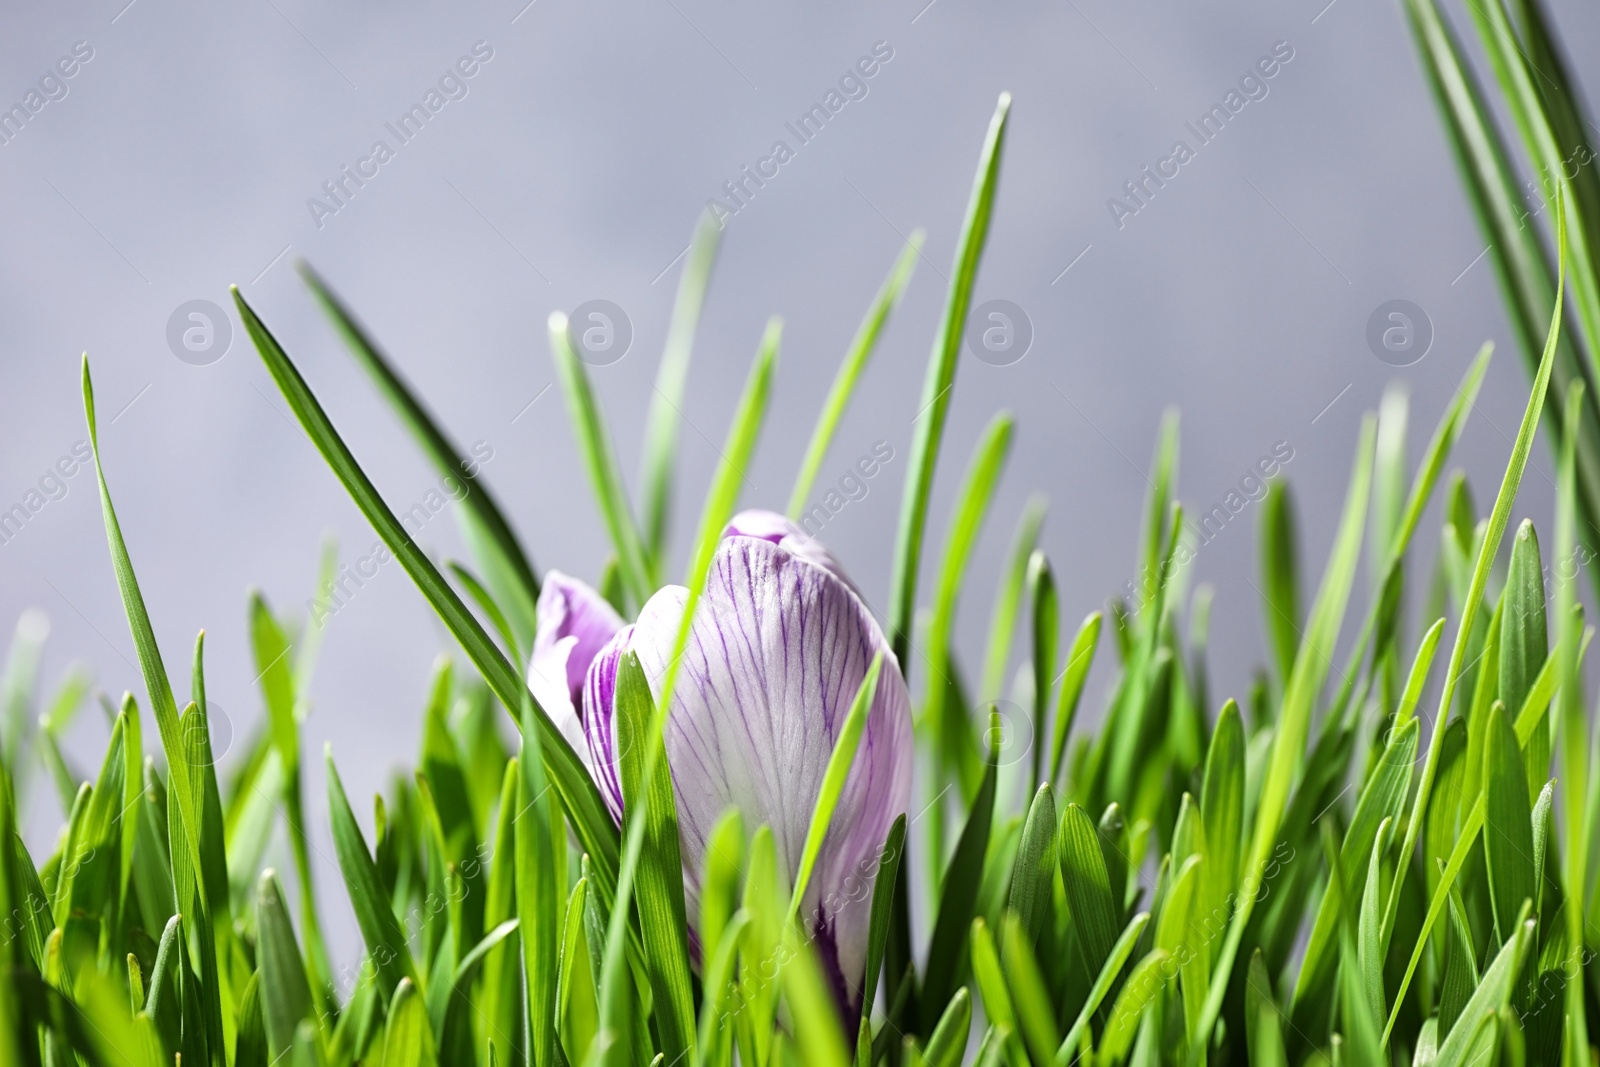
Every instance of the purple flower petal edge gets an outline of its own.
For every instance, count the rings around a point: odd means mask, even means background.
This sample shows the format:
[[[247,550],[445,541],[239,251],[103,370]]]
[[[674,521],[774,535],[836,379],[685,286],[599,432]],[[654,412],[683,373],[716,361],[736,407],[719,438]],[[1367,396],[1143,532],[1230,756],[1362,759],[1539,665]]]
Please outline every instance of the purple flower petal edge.
[[[537,630],[529,665],[529,684],[536,699],[579,751],[585,751],[580,718],[583,685],[588,669],[597,654],[624,625],[623,620],[599,593],[582,581],[553,570],[546,573],[537,607]]]
[[[737,517],[716,554],[679,675],[665,737],[678,808],[687,905],[694,923],[709,832],[727,807],[739,807],[749,828],[764,823],[772,828],[784,873],[794,877],[825,770],[846,715],[874,655],[882,650],[886,662],[859,747],[801,907],[844,1010],[859,1008],[873,880],[889,827],[909,801],[912,749],[909,696],[901,672],[877,623],[819,544],[812,543],[828,564],[793,549],[794,534],[760,512],[761,526],[747,512]],[[618,632],[591,666],[584,694],[584,732],[597,781],[614,815],[621,817],[621,798],[612,707],[617,664],[625,647],[635,649],[654,688],[663,680],[687,594],[681,586],[664,587],[646,604],[631,632]]]

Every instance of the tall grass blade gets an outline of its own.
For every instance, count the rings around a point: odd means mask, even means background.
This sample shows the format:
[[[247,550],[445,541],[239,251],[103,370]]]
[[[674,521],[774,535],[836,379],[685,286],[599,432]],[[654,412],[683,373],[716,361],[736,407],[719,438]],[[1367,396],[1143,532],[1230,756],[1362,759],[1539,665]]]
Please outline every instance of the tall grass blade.
[[[988,233],[997,188],[1002,147],[1011,100],[1009,93],[1002,93],[988,129],[955,258],[945,310],[930,358],[921,396],[896,537],[888,625],[892,650],[909,681],[911,631],[926,522],[934,475],[949,408],[955,373],[978,267]]]
[[[519,708],[527,685],[475,617],[395,517],[340,436],[296,367],[235,289],[235,303],[256,348],[302,426],[351,497],[471,659],[504,707]],[[601,891],[608,897],[615,887],[618,850],[616,829],[586,768],[544,710],[535,706],[545,768],[585,851],[590,856]]]
[[[655,568],[630,508],[622,474],[587,374],[572,345],[566,315],[556,311],[549,316],[548,331],[554,361],[601,514],[618,555],[619,573],[632,606],[642,606],[657,585]]]
[[[475,548],[481,552],[481,565],[498,593],[509,606],[523,644],[532,640],[539,589],[538,576],[503,510],[479,475],[480,462],[468,456],[455,444],[356,317],[310,265],[301,260],[298,271],[350,349],[397,413],[441,478],[467,483],[465,493],[457,498],[463,505],[461,514]]]
[[[1496,554],[1515,500],[1544,403],[1560,332],[1564,278],[1564,271],[1558,284],[1543,356],[1496,499],[1494,504],[1472,574],[1442,690],[1438,712],[1400,855],[1408,859],[1412,854],[1437,771],[1439,747],[1466,656],[1467,646]],[[1409,862],[1399,863],[1385,912],[1382,939],[1386,947],[1392,933]],[[1566,259],[1564,215],[1558,229],[1558,249],[1561,263]],[[1403,1001],[1404,982],[1395,999],[1396,1007]],[[1393,1014],[1385,1032],[1385,1044],[1394,1022]]]
[[[721,223],[707,211],[698,221],[677,290],[663,355],[658,370],[646,427],[642,472],[644,488],[642,534],[654,575],[664,572],[664,555],[671,504],[676,445],[694,337],[720,243]]]
[[[836,375],[808,445],[788,503],[787,514],[792,521],[800,521],[816,477],[840,422],[891,314],[897,305],[920,254],[925,234],[918,229],[911,236],[877,294],[852,341],[850,348]]]
[[[1371,482],[1375,427],[1371,417],[1364,420],[1342,516],[1334,544],[1288,683],[1255,813],[1255,823],[1241,881],[1238,903],[1214,969],[1209,993],[1195,1031],[1197,1040],[1188,1057],[1191,1066],[1200,1062],[1217,1017],[1244,931],[1259,895],[1260,881],[1276,841],[1292,780],[1301,762],[1315,699],[1327,675],[1358,562]]]

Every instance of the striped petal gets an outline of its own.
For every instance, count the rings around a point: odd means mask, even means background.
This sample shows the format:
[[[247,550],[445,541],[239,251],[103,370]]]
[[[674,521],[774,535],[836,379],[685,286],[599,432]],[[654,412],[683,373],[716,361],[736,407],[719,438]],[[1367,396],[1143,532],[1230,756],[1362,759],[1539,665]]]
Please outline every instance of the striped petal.
[[[584,680],[593,659],[624,625],[623,620],[600,594],[583,582],[553,569],[545,575],[537,607],[537,629],[530,660],[529,685],[535,698],[580,753],[587,751],[579,718]]]
[[[911,784],[912,734],[908,689],[881,630],[852,588],[834,570],[790,549],[789,537],[750,536],[738,528],[718,548],[677,681],[666,733],[667,753],[676,792],[689,911],[695,916],[708,834],[727,807],[738,807],[748,826],[771,825],[786,875],[794,877],[828,762],[856,691],[878,650],[885,653],[885,666],[854,762],[803,902],[802,911],[846,1007],[857,1007],[865,960],[872,880],[891,823],[907,806]],[[622,805],[614,771],[616,745],[611,703],[617,661],[627,647],[637,652],[653,687],[663,681],[688,591],[669,585],[648,601],[631,633],[618,633],[590,669],[585,691],[585,732],[597,778],[615,814]]]

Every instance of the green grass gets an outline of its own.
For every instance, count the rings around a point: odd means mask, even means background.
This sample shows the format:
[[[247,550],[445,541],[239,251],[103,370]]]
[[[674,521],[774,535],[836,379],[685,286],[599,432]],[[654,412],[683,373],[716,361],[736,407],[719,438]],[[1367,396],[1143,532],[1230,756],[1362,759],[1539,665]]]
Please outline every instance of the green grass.
[[[955,646],[968,572],[1015,434],[1004,412],[981,435],[938,538],[944,549],[928,605],[915,597],[964,320],[997,190],[1008,101],[1002,99],[983,150],[945,312],[930,360],[899,527],[888,630],[899,663],[880,655],[853,696],[791,884],[770,829],[733,810],[711,831],[695,929],[687,921],[672,766],[662,743],[678,655],[656,700],[635,654],[623,656],[616,693],[626,820],[616,826],[581,760],[523,683],[539,576],[485,484],[461,511],[474,559],[440,568],[409,539],[297,367],[242,297],[237,304],[255,346],[307,434],[458,643],[461,659],[442,658],[427,694],[416,770],[371,799],[348,797],[331,750],[324,760],[339,885],[314,885],[306,851],[302,721],[318,631],[252,593],[245,623],[258,670],[264,723],[220,778],[211,752],[201,635],[183,707],[162,660],[98,450],[87,361],[82,379],[111,558],[146,686],[110,709],[112,740],[92,777],[71,766],[59,740],[90,691],[81,673],[39,695],[40,628],[25,618],[0,680],[9,719],[0,726],[0,912],[0,1064],[485,1067],[1049,1064],[1588,1064],[1600,945],[1593,842],[1600,817],[1583,662],[1589,639],[1571,561],[1588,526],[1589,371],[1563,329],[1568,226],[1557,231],[1551,283],[1517,288],[1543,323],[1533,389],[1490,511],[1480,515],[1462,477],[1451,481],[1437,532],[1422,526],[1483,380],[1489,351],[1475,359],[1415,469],[1405,456],[1406,400],[1394,391],[1362,426],[1328,560],[1304,611],[1293,496],[1275,483],[1260,515],[1267,671],[1244,703],[1211,700],[1205,679],[1207,592],[1182,580],[1177,418],[1164,420],[1133,560],[1141,588],[1070,629],[1039,537],[1045,504],[1032,498],[1017,524],[981,651]],[[912,675],[919,787],[872,870],[863,1014],[845,1018],[798,914],[859,748],[871,700],[895,668]],[[675,486],[674,433],[654,417],[641,477],[644,520],[636,519],[607,430],[557,314],[550,342],[615,554],[608,590],[632,611],[661,584]],[[762,337],[686,558],[691,614],[776,393],[779,325]],[[908,278],[915,239],[876,296],[835,380],[796,478],[794,500],[803,500]],[[313,292],[433,464],[452,471],[459,452],[325,281],[306,271]],[[716,252],[716,233],[702,227],[689,255],[658,388],[668,404],[687,388],[690,344]],[[1504,542],[1539,420],[1558,431],[1558,506],[1544,542],[1527,520]],[[53,788],[70,817],[52,849],[30,852],[15,831],[22,784]],[[365,947],[361,967],[335,972],[323,946],[316,893],[343,892]],[[1429,0],[1406,0],[1445,100],[1470,102]],[[1007,695],[1025,707],[1035,749],[1013,753],[992,701]],[[1405,618],[1402,591],[1435,588],[1448,617]],[[1017,807],[1000,787],[1002,767],[1030,775],[1029,801]],[[281,831],[293,870],[260,870],[270,838]],[[1105,705],[1086,711],[1092,668],[1107,680]],[[1438,536],[1438,562],[1420,570],[1414,546]],[[1587,192],[1561,195],[1576,228]],[[930,620],[913,645],[917,608]]]

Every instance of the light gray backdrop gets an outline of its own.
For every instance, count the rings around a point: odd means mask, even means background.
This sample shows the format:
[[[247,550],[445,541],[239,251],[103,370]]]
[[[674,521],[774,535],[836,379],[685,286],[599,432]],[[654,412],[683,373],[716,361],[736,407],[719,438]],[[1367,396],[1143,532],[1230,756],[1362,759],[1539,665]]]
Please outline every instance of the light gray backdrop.
[[[978,3],[968,0],[729,5],[693,0],[503,0],[454,4],[77,0],[0,14],[0,104],[23,106],[61,57],[92,49],[0,150],[0,509],[19,503],[86,434],[79,399],[79,354],[93,359],[107,472],[171,672],[183,679],[195,631],[208,628],[211,694],[242,736],[259,717],[244,629],[246,588],[259,585],[280,609],[305,604],[321,537],[332,531],[353,564],[375,539],[292,419],[236,321],[227,354],[203,367],[177,359],[166,335],[175,309],[238,284],[295,358],[393,505],[421,502],[436,479],[313,306],[292,267],[304,256],[347,297],[459,440],[493,447],[486,473],[540,565],[593,578],[607,553],[543,337],[545,315],[598,297],[625,308],[636,336],[628,356],[593,377],[631,475],[678,269],[697,211],[783,139],[795,154],[727,223],[683,411],[678,557],[767,315],[787,321],[773,408],[745,502],[781,508],[827,383],[869,300],[911,230],[927,227],[926,254],[820,474],[825,487],[881,439],[896,458],[824,531],[870,598],[882,604],[917,397],[985,125],[1002,89],[1016,94],[1003,178],[977,301],[1012,300],[1032,322],[1032,349],[1016,364],[995,367],[964,352],[934,503],[928,583],[961,467],[991,413],[1009,407],[1020,429],[960,620],[971,675],[1011,527],[1030,489],[1050,494],[1044,541],[1061,581],[1069,626],[1129,580],[1153,439],[1165,406],[1182,407],[1181,495],[1192,508],[1219,504],[1259,458],[1286,441],[1312,583],[1327,552],[1361,415],[1397,376],[1412,388],[1412,454],[1420,450],[1480,341],[1503,342],[1458,455],[1486,501],[1504,465],[1527,383],[1397,6],[1389,0]],[[391,563],[328,623],[306,736],[316,838],[326,856],[319,744],[331,740],[352,793],[369,794],[416,751],[424,683],[445,637],[405,575]],[[106,549],[91,473],[76,473],[0,550],[0,620],[37,605],[54,623],[44,680],[83,659],[108,693],[142,692]],[[1256,579],[1256,505],[1201,551],[1194,575],[1215,585],[1214,695],[1241,695],[1263,650]],[[1228,123],[1120,226],[1106,202],[1160,160],[1274,48],[1292,54]],[[1414,301],[1432,319],[1431,351],[1404,371],[1376,359],[1364,336],[1372,311],[1393,298]],[[787,129],[874,48],[892,54],[807,144]],[[477,45],[482,60],[407,145],[386,129]],[[383,139],[395,152],[333,215],[307,204]],[[1562,1],[1555,10],[1575,56],[1593,55],[1599,24],[1594,9]],[[1541,443],[1521,509],[1548,524],[1552,462]],[[29,815],[30,838],[48,842],[60,816],[42,792]],[[79,761],[93,759],[105,724],[86,714],[72,741]],[[455,523],[439,517],[421,535],[432,550],[460,553]]]

